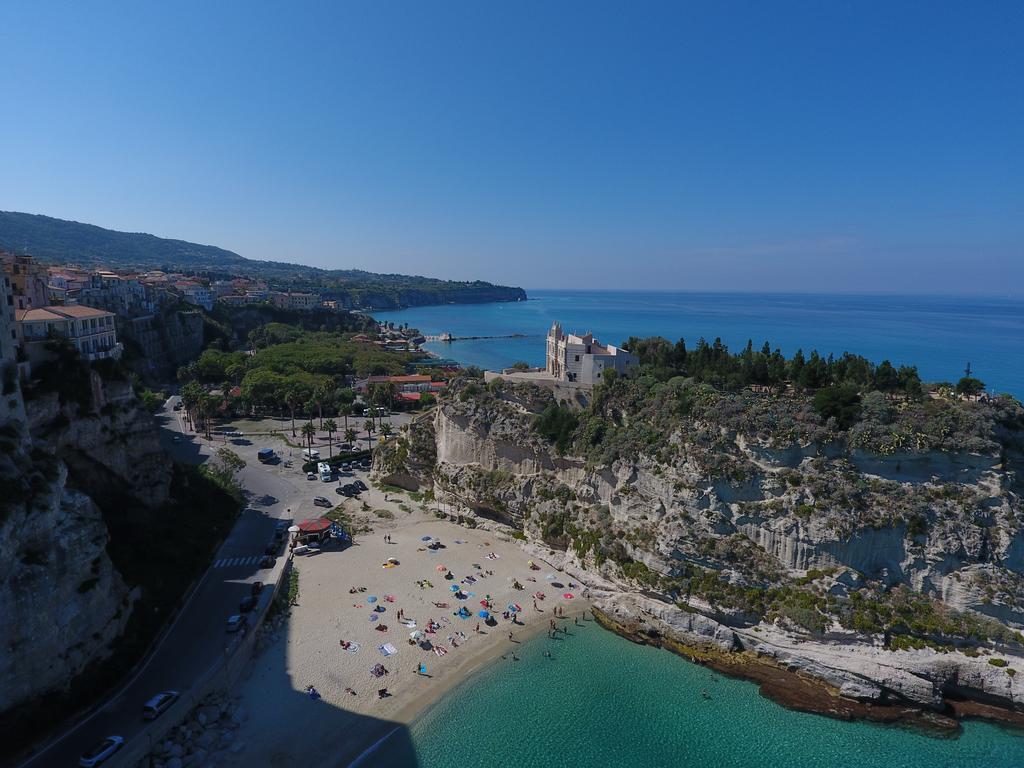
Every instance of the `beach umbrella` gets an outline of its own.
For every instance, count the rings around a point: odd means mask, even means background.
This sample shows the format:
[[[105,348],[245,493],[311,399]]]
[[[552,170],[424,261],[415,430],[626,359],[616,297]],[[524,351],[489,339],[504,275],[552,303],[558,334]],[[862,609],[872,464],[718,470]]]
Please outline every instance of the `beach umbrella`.
[[[562,598],[569,599],[573,599],[574,595],[571,593],[564,593]]]
[[[455,593],[460,591],[460,587],[457,585],[452,584],[449,588],[449,590],[453,593]]]
[[[478,616],[486,620],[490,617],[490,612],[486,610],[482,610],[478,612]]]
[[[427,542],[425,541],[430,541],[432,537],[430,536],[424,536],[422,538],[421,536],[421,541]]]
[[[516,604],[512,603],[511,603],[507,605],[507,610],[511,612],[517,612],[522,609]]]
[[[386,562],[396,565],[400,564],[399,563],[399,560],[393,557],[389,557]]]
[[[444,572],[448,570],[446,566],[444,565],[438,565],[435,569],[439,572]]]
[[[371,603],[376,603],[378,599],[375,595],[371,595],[366,598],[366,602]]]
[[[419,630],[417,630],[410,633],[409,637],[415,641],[419,641],[425,636],[423,632]]]
[[[374,622],[378,620],[379,616],[376,614],[372,614],[368,617],[370,622]]]
[[[297,533],[301,530],[299,526],[297,525],[291,525],[287,530],[291,533]]]
[[[550,581],[555,579],[556,578],[554,573],[550,573],[545,576],[545,579]]]

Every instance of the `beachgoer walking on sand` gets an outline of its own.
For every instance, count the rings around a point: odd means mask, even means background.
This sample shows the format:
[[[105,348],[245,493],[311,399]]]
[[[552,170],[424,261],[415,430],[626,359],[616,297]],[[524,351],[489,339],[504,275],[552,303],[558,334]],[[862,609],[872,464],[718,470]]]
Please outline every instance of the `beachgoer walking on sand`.
[[[537,602],[535,598],[533,601],[533,607],[535,611],[538,610]]]
[[[574,619],[574,626],[578,626],[578,620],[575,616]]]
[[[509,632],[509,639],[510,641],[514,641],[514,634],[511,632]]]
[[[475,633],[479,633],[480,632],[480,628],[479,621],[476,625],[475,629]]]

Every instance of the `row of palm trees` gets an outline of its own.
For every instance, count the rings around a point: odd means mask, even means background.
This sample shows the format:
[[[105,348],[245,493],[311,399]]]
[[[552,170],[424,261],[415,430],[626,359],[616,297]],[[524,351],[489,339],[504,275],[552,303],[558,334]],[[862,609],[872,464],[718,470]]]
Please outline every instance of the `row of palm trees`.
[[[390,422],[380,422],[379,427],[370,419],[364,421],[364,429],[367,433],[368,448],[372,451],[372,433],[377,430],[385,440],[395,433]],[[329,458],[333,457],[333,434],[339,431],[338,426],[334,419],[328,418],[321,423],[321,427],[328,435]],[[301,426],[301,436],[306,440],[308,449],[312,452],[313,446],[313,441],[318,430],[311,419]],[[350,445],[354,445],[358,437],[358,431],[347,426],[343,429],[344,442]]]

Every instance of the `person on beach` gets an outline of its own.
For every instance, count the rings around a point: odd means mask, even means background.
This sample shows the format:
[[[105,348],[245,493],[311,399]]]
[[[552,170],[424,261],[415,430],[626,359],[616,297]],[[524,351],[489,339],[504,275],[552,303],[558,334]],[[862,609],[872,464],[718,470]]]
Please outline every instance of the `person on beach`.
[[[511,632],[509,632],[509,639],[510,641],[514,641],[514,634]]]
[[[475,633],[479,633],[480,632],[480,628],[479,621],[476,625],[475,629]]]
[[[578,618],[574,617],[574,626],[578,626]]]

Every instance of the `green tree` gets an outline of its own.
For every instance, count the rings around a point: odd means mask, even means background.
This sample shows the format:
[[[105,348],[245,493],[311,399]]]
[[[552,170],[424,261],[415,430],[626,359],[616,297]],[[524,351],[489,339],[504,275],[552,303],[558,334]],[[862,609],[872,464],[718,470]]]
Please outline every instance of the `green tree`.
[[[302,425],[301,432],[302,436],[306,440],[308,449],[312,452],[313,440],[316,434],[316,428],[312,421],[309,421]]]
[[[368,447],[372,451],[372,434],[376,429],[373,419],[369,419],[364,422],[364,429],[367,433]]]
[[[292,386],[287,388],[284,393],[284,400],[290,412],[292,437],[296,437],[295,422],[295,412],[297,408],[302,401],[302,392],[296,387]]]
[[[336,423],[333,419],[329,418],[323,422],[323,429],[328,433],[329,451],[329,458],[333,458],[333,434],[339,429]]]
[[[326,384],[321,384],[314,388],[312,396],[312,403],[317,407],[320,427],[323,430],[323,414],[324,404],[329,400],[329,391]]]
[[[350,427],[346,427],[344,431],[344,441],[354,449],[357,440],[358,434],[355,429]]]
[[[386,440],[394,434],[394,429],[390,422],[384,422],[380,424],[380,433],[382,437]]]
[[[858,420],[860,412],[860,397],[856,387],[848,384],[824,387],[815,394],[813,401],[813,407],[825,421],[833,417],[839,429],[848,429]]]
[[[957,394],[969,396],[977,395],[984,391],[985,387],[984,382],[974,377],[970,377],[964,376],[956,383],[956,390]]]

